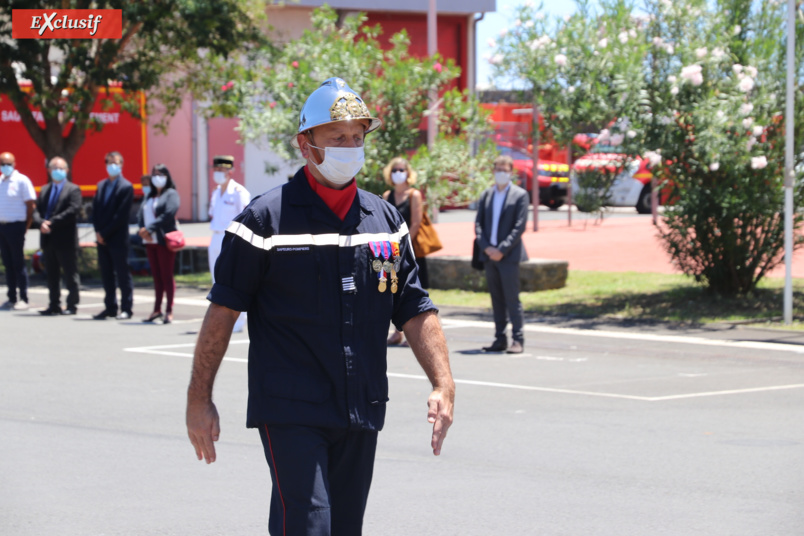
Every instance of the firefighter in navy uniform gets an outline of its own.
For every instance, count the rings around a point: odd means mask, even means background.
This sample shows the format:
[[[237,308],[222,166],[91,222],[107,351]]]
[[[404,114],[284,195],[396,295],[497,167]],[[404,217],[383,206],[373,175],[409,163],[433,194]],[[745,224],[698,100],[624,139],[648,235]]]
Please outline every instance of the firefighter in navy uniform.
[[[363,136],[381,126],[381,120],[371,117],[363,100],[340,78],[330,78],[309,96],[301,112],[299,128],[294,144],[308,162],[291,181],[256,198],[228,227],[215,271],[215,283],[208,297],[211,302],[198,338],[188,394],[187,428],[199,460],[216,461],[214,444],[220,433],[218,415],[211,396],[215,375],[228,345],[233,325],[241,311],[249,311],[249,390],[247,426],[259,429],[273,483],[269,527],[270,535],[361,535],[364,510],[371,482],[378,431],[383,427],[388,393],[386,370],[386,339],[391,322],[405,334],[416,357],[434,387],[428,399],[428,421],[433,424],[431,447],[437,456],[453,417],[454,388],[446,343],[434,305],[419,284],[415,260],[406,225],[397,210],[377,196],[356,188],[354,178],[363,165]]]

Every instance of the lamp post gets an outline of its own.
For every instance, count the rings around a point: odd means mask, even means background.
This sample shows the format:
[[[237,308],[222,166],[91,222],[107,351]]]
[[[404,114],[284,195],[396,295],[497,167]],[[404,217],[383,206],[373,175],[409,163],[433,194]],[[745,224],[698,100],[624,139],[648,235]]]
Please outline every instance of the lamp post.
[[[437,52],[437,11],[436,0],[429,0],[427,20],[427,35],[428,55],[432,58]],[[437,92],[432,89],[429,93],[429,102],[430,102],[428,119],[427,138],[428,148],[432,149],[437,133],[438,114],[437,109]]]
[[[538,108],[534,100],[534,106],[530,108],[517,109],[513,110],[513,114],[518,115],[532,114],[532,134],[531,138],[532,144],[532,169],[531,192],[531,201],[533,209],[533,231],[537,233],[538,229],[539,192],[538,177],[538,165],[539,161],[538,150],[539,139],[538,116]]]
[[[786,98],[785,121],[785,156],[784,179],[784,201],[785,205],[784,222],[785,276],[783,311],[784,323],[788,325],[792,323],[792,265],[793,243],[793,197],[794,175],[793,163],[794,137],[794,90],[795,68],[795,34],[796,0],[788,0],[787,35],[786,64]]]

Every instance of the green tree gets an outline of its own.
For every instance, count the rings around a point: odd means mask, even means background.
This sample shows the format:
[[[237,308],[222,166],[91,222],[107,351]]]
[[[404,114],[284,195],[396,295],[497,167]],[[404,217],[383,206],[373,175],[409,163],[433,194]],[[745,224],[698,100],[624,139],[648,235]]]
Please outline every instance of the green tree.
[[[512,28],[504,31],[497,43],[497,52],[490,59],[497,73],[532,90],[534,107],[540,111],[546,134],[560,145],[572,147],[576,134],[604,132],[616,141],[617,150],[623,152],[623,158],[608,163],[615,169],[612,173],[581,173],[575,177],[582,193],[579,205],[590,211],[602,211],[602,202],[616,175],[630,164],[629,142],[634,136],[629,124],[638,103],[644,100],[642,58],[646,48],[644,36],[646,19],[631,17],[631,7],[623,0],[602,0],[594,8],[588,0],[579,0],[574,15],[564,18],[545,16],[540,5],[537,9],[529,3],[517,8]]]
[[[292,161],[301,158],[289,143],[297,132],[299,113],[308,95],[326,79],[335,76],[342,78],[364,98],[372,113],[383,119],[384,127],[368,135],[365,146],[366,164],[358,180],[359,186],[378,193],[388,188],[381,180],[381,170],[395,155],[411,156],[423,146],[420,126],[429,106],[428,93],[431,89],[443,93],[461,73],[453,62],[435,58],[416,58],[409,51],[410,39],[404,31],[390,37],[391,48],[384,51],[379,42],[380,28],[367,26],[364,14],[348,17],[339,22],[337,13],[326,6],[313,12],[311,30],[280,48],[256,50],[244,64],[220,64],[216,75],[217,87],[207,98],[211,104],[205,112],[211,116],[239,117],[239,130],[243,139],[257,142],[266,141],[281,156]],[[439,115],[441,126],[452,122],[453,129],[442,128],[441,137],[468,140],[467,124],[479,118],[479,105],[465,94],[449,92],[443,99]],[[419,173],[424,183],[429,179],[429,173]],[[464,151],[465,156],[473,163],[471,151]],[[432,198],[432,202],[438,206],[439,199]]]
[[[666,209],[659,232],[676,265],[715,292],[726,295],[752,292],[759,280],[783,260],[783,207],[785,75],[785,2],[753,2],[749,0],[727,0],[711,3],[700,0],[648,2],[651,53],[647,56],[645,74],[648,101],[638,118],[641,143],[655,161],[654,173],[672,186],[673,204]],[[804,189],[801,184],[801,136],[804,125],[804,107],[801,99],[804,26],[800,11],[797,23],[795,128],[799,142],[795,152],[798,174],[794,196],[797,207],[804,203]],[[795,214],[796,246],[801,246],[801,212]]]
[[[53,0],[5,0],[0,2],[0,95],[10,99],[28,133],[48,158],[61,155],[70,164],[89,131],[103,126],[90,115],[100,92],[117,82],[126,93],[116,94],[124,111],[140,118],[140,104],[135,92],[146,91],[163,105],[164,116],[168,117],[177,110],[188,91],[206,89],[206,64],[262,41],[262,33],[256,24],[262,13],[263,3],[238,0],[195,1],[191,0],[160,0],[152,2]],[[13,40],[11,36],[11,9],[122,9],[123,34],[120,40],[36,39]],[[40,127],[30,110],[31,106],[41,109],[45,127]],[[20,79],[30,81],[31,91],[24,91]]]
[[[535,17],[527,7],[520,9],[518,29],[502,39],[500,51],[492,60],[502,73],[526,80],[534,89],[546,123],[557,140],[565,142],[578,127],[600,132],[600,141],[617,147],[624,155],[641,155],[649,160],[658,181],[672,191],[658,232],[677,266],[713,291],[726,295],[751,292],[762,277],[783,260],[783,192],[785,81],[785,1],[725,0],[710,2],[703,0],[648,0],[639,16],[631,4],[613,0],[593,11],[584,3],[579,4],[578,20],[544,22],[537,10]],[[804,203],[804,188],[801,184],[804,155],[801,144],[804,127],[802,84],[804,77],[804,16],[799,8],[796,21],[795,128],[797,141],[795,204]],[[617,173],[588,173],[596,188],[602,192]],[[793,220],[797,230],[796,246],[801,245],[800,225],[803,217],[799,211]]]

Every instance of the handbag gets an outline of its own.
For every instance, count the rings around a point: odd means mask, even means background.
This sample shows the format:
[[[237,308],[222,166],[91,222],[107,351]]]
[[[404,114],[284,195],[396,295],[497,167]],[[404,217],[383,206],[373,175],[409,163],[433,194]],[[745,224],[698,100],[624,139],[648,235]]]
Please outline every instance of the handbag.
[[[480,259],[480,248],[479,243],[477,237],[473,242],[473,248],[471,264],[471,268],[478,270],[484,270],[484,263]]]
[[[426,256],[431,253],[441,250],[443,246],[436,232],[435,228],[432,224],[425,209],[423,212],[422,221],[417,234],[413,242],[414,253],[416,258],[421,258]]]
[[[165,234],[165,244],[167,248],[171,251],[175,252],[179,251],[185,247],[185,238],[182,231],[179,229],[178,222],[176,224],[177,230],[169,232]]]

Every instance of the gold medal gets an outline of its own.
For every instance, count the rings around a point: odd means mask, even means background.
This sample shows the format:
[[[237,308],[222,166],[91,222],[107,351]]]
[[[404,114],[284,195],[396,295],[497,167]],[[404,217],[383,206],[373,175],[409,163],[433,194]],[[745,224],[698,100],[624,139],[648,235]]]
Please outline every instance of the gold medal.
[[[385,291],[387,287],[387,280],[383,273],[380,278],[379,283],[378,289],[381,293],[385,292]]]
[[[391,275],[391,291],[394,295],[397,292],[398,288],[398,280],[396,272],[394,268],[392,266]]]

